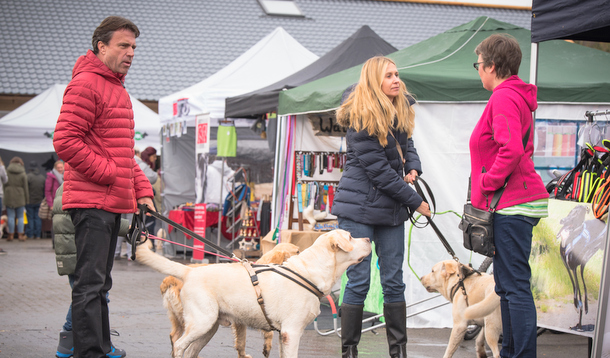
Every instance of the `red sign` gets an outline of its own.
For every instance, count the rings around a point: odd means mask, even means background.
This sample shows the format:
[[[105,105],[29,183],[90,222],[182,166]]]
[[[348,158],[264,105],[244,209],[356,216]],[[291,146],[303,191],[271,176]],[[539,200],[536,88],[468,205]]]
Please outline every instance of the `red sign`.
[[[200,203],[195,205],[194,220],[194,232],[199,235],[205,238],[206,222],[206,203]],[[194,248],[192,257],[194,261],[195,260],[202,261],[204,258],[204,243],[197,239],[193,237],[193,246]]]
[[[208,133],[208,123],[197,123],[197,130],[198,132],[196,138],[197,136],[197,144],[205,144],[207,143]]]

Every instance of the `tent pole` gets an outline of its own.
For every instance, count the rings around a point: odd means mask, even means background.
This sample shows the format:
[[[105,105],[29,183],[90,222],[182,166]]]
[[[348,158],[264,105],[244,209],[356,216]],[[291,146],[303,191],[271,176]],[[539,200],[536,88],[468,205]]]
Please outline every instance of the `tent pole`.
[[[223,158],[222,161],[221,171],[220,190],[219,208],[220,208],[218,215],[218,221],[217,242],[217,246],[219,246],[220,248],[221,236],[222,223],[223,201],[222,199],[223,195],[223,191],[224,169],[225,161]],[[219,256],[216,256],[216,263],[219,263]]]
[[[530,81],[529,79],[530,84],[537,85],[538,66],[538,62],[539,48],[538,43],[532,43],[531,45],[530,68]],[[533,125],[535,129],[535,127],[536,111],[534,111],[533,116]]]
[[[282,130],[282,116],[276,114],[276,132],[275,153],[274,176],[274,180],[272,192],[272,201],[271,222],[270,231],[274,232],[276,223],[276,216],[278,212],[278,207],[277,203],[279,192],[280,178],[279,176],[282,168],[281,165],[281,153],[280,151],[283,146],[281,143],[283,141]]]

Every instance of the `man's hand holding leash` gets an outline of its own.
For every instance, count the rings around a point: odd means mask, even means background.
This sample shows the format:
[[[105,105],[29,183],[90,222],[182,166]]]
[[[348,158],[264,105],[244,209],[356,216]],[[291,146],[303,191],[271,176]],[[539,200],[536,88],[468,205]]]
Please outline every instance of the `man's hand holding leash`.
[[[152,211],[156,212],[154,204],[152,198],[148,197],[143,197],[137,200],[138,205],[139,204],[143,204],[145,205],[150,209],[148,210]],[[139,208],[137,208],[136,213],[138,216],[140,213],[140,212]],[[151,216],[150,213],[146,213],[147,216]]]

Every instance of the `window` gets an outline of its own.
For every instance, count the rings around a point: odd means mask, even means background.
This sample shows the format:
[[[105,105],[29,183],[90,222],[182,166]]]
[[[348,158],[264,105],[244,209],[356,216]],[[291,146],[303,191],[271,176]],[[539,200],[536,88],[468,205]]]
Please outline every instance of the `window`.
[[[285,0],[257,0],[267,15],[276,16],[287,16],[304,17],[304,15],[294,1]]]

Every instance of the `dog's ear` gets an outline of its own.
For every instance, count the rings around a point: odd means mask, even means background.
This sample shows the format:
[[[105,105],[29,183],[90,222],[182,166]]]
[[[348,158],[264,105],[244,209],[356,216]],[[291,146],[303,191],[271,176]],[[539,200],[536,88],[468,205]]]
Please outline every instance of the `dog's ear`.
[[[334,232],[336,233],[333,233],[330,239],[330,245],[333,251],[337,253],[340,249],[341,250],[348,252],[352,251],[353,247],[352,243],[340,233],[338,232]]]
[[[447,261],[449,262],[443,263],[443,270],[446,272],[447,276],[450,276],[456,273],[457,271],[457,265],[456,263],[452,261]]]

